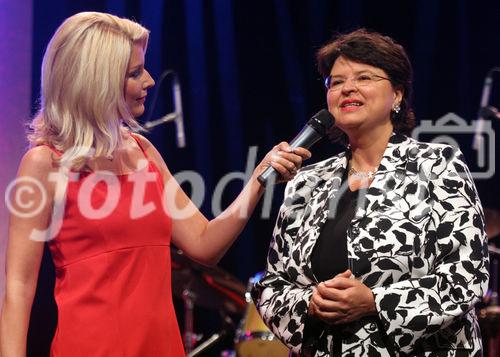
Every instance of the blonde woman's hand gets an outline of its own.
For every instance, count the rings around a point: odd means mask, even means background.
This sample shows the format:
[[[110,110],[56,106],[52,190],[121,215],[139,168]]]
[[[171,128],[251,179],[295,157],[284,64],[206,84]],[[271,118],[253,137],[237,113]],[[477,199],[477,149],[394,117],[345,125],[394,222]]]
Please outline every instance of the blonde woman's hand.
[[[301,147],[292,149],[289,144],[285,142],[281,142],[270,150],[256,168],[253,175],[260,176],[270,165],[279,173],[279,177],[277,178],[276,183],[285,182],[291,180],[296,175],[297,171],[301,168],[303,161],[309,159],[311,156],[311,151]]]

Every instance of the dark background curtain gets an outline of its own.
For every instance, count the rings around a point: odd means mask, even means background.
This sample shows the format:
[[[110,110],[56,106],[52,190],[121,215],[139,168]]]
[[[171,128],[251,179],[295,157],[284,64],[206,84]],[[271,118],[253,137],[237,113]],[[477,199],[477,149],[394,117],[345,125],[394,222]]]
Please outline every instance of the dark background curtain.
[[[414,108],[418,119],[437,119],[451,111],[470,122],[477,117],[483,81],[489,69],[500,64],[499,27],[500,21],[500,2],[444,1],[303,1],[157,0],[110,0],[106,1],[55,0],[33,2],[33,112],[37,106],[41,62],[44,50],[52,34],[65,18],[79,11],[102,11],[137,20],[152,31],[146,58],[147,68],[155,79],[166,69],[175,69],[181,80],[187,139],[187,148],[176,148],[174,127],[170,123],[154,129],[148,136],[162,154],[173,173],[194,169],[205,181],[206,192],[202,210],[208,217],[212,217],[211,200],[213,191],[221,178],[231,171],[244,171],[250,146],[258,146],[258,161],[278,141],[291,139],[311,115],[326,105],[322,81],[316,70],[314,57],[316,50],[336,33],[364,27],[392,36],[406,48],[414,66]],[[277,187],[274,192],[271,214],[263,218],[261,204],[240,237],[222,260],[220,266],[246,284],[248,278],[263,269],[274,222],[283,194],[283,187]],[[55,307],[51,299],[53,286],[52,267],[46,254],[42,268],[29,335],[29,355],[34,356],[47,355],[55,324]],[[494,176],[487,180],[476,180],[483,206],[499,210],[498,177]],[[217,312],[196,307],[195,330],[207,335],[221,327]],[[152,120],[173,110],[169,85],[161,85],[157,105],[148,108]],[[314,148],[312,163],[339,152],[342,148],[324,141]],[[457,139],[469,162],[474,167],[476,153],[471,150],[472,133],[461,133]],[[241,180],[234,180],[224,190],[223,201],[226,206],[241,189]],[[500,81],[496,77],[491,104],[500,105]],[[181,306],[176,299],[181,329],[183,317]],[[232,348],[230,340],[226,340],[222,347]],[[493,129],[498,129],[499,123],[492,122]]]

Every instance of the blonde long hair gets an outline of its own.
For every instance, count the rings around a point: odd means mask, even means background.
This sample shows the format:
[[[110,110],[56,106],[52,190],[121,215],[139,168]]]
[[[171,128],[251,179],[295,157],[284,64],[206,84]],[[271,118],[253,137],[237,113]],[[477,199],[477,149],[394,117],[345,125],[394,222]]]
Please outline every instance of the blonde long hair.
[[[133,130],[138,130],[140,126],[127,108],[124,96],[125,78],[133,45],[138,43],[146,50],[149,35],[149,31],[138,23],[109,14],[94,12],[83,12],[74,15],[65,20],[57,30],[47,46],[42,65],[40,109],[30,125],[29,141],[32,146],[48,144],[64,153],[60,162],[72,167],[81,168],[88,157],[111,156],[113,152],[122,142],[123,123]]]

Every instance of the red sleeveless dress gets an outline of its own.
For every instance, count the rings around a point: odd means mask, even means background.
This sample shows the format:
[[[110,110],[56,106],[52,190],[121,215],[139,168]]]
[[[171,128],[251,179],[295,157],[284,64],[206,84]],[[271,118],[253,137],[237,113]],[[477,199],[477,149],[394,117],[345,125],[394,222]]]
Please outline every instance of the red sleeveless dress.
[[[78,179],[69,181],[62,225],[58,235],[48,243],[56,270],[55,298],[58,309],[58,323],[51,349],[51,357],[146,356],[185,356],[172,300],[170,248],[172,223],[162,204],[163,182],[159,169],[148,158],[139,140],[135,138],[148,161],[148,167],[127,175],[113,175],[117,180],[105,180],[96,173],[80,173]]]

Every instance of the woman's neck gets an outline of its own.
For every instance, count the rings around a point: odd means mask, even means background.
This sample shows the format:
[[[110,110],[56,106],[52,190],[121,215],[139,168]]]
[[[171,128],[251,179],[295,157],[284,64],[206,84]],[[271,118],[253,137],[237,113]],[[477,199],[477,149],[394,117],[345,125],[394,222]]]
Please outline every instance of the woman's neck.
[[[358,171],[365,171],[363,172],[371,171],[377,168],[380,163],[389,140],[393,131],[392,123],[391,125],[377,128],[368,134],[362,135],[353,135],[349,136],[349,141],[351,148],[352,155],[351,160],[351,165]]]

